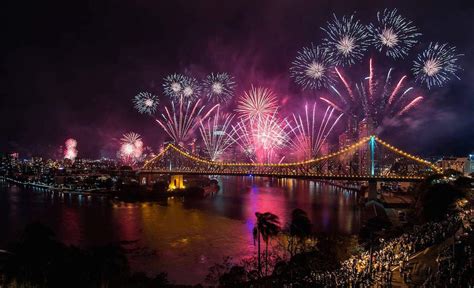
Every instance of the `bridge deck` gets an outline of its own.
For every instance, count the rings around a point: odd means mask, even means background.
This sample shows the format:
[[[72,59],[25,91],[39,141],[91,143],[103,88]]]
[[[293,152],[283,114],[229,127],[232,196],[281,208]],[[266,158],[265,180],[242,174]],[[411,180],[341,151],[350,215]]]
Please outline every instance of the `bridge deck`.
[[[177,170],[146,169],[138,170],[138,174],[144,175],[148,174],[163,175],[217,175],[240,176],[256,176],[267,177],[284,178],[307,179],[336,180],[368,181],[399,182],[421,182],[425,177],[415,176],[404,176],[388,175],[382,176],[360,175],[341,175],[319,174],[313,174],[309,173],[304,175],[296,174],[288,174],[276,172],[274,173],[258,173],[238,172],[234,171],[230,172],[216,171],[199,171]]]

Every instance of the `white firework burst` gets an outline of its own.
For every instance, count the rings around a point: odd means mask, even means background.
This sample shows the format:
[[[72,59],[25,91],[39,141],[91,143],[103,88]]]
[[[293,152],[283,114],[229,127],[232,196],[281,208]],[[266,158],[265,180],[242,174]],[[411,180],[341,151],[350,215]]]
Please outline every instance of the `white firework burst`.
[[[183,94],[185,78],[186,77],[181,74],[176,74],[176,73],[168,76],[164,78],[163,88],[164,90],[164,94],[171,98],[171,100],[175,100],[180,98]]]
[[[447,82],[453,78],[460,79],[456,73],[462,68],[457,63],[461,54],[457,54],[455,47],[447,44],[430,43],[427,49],[418,55],[413,66],[412,71],[417,81],[425,84],[429,89],[434,86],[442,87]]]
[[[297,84],[301,85],[303,89],[317,89],[321,87],[327,87],[334,83],[335,75],[334,68],[336,64],[328,52],[320,47],[311,44],[311,47],[304,47],[298,54],[296,58],[292,63],[292,67],[290,69],[290,76],[294,79]]]
[[[210,73],[203,82],[204,92],[208,99],[215,103],[223,104],[228,102],[233,96],[236,84],[233,77],[226,73]]]
[[[395,59],[407,56],[409,51],[418,41],[418,39],[421,34],[413,24],[398,13],[396,9],[390,10],[386,9],[381,12],[377,12],[377,22],[369,24],[368,27],[371,42],[379,52],[385,51],[385,55]]]
[[[140,92],[140,93],[136,95],[133,99],[134,107],[140,112],[138,113],[152,115],[156,110],[157,106],[159,102],[158,97],[148,92]]]
[[[201,90],[201,86],[200,86],[198,81],[194,78],[189,76],[185,76],[187,77],[184,77],[182,93],[184,100],[188,101],[193,102],[200,96]]]
[[[269,89],[260,87],[256,88],[252,86],[250,90],[245,92],[243,96],[239,100],[236,112],[240,113],[240,117],[246,119],[250,119],[252,120],[258,117],[273,114],[278,108],[276,95]]]
[[[326,36],[323,40],[323,47],[328,50],[328,51],[335,60],[337,65],[347,66],[353,64],[361,59],[370,44],[366,27],[352,15],[350,17],[344,16],[340,19],[333,15],[334,20],[327,22],[327,27],[322,27],[321,29],[326,32]]]

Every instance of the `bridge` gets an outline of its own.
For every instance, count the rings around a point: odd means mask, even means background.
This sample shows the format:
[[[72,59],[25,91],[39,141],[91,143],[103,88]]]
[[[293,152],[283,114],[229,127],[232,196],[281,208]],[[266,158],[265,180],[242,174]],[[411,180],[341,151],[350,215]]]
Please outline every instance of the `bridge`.
[[[441,173],[441,169],[430,162],[401,150],[372,135],[361,139],[357,142],[338,151],[319,157],[297,162],[285,163],[275,163],[221,162],[213,161],[191,153],[184,148],[169,144],[160,154],[146,162],[139,172],[141,182],[145,184],[150,182],[153,175],[230,175],[242,176],[246,175],[289,178],[302,178],[306,179],[369,181],[369,190],[376,189],[376,182],[416,182],[421,181],[429,175]]]

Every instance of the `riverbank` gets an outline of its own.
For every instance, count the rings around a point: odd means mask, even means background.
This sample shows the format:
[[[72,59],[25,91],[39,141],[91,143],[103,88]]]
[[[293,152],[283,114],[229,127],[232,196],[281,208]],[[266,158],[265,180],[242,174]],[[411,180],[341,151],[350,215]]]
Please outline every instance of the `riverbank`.
[[[54,192],[66,193],[82,195],[96,195],[98,194],[102,196],[109,195],[111,191],[104,188],[100,188],[88,189],[85,190],[81,189],[74,189],[66,187],[60,187],[49,185],[42,183],[22,181],[4,176],[0,176],[0,181],[4,180],[3,181],[21,185],[27,187],[32,187],[44,189]]]

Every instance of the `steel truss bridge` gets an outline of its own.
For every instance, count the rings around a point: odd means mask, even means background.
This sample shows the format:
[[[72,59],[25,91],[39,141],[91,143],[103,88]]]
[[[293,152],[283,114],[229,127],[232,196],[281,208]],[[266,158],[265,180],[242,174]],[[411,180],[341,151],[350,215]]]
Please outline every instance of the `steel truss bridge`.
[[[422,181],[426,176],[441,173],[441,169],[430,162],[403,151],[383,141],[375,136],[368,136],[351,145],[340,150],[323,156],[303,161],[288,163],[241,163],[212,161],[200,156],[193,154],[181,147],[170,144],[158,155],[146,162],[138,174],[143,176],[155,174],[188,175],[247,175],[277,177],[359,181],[379,182],[377,181],[412,182]]]

